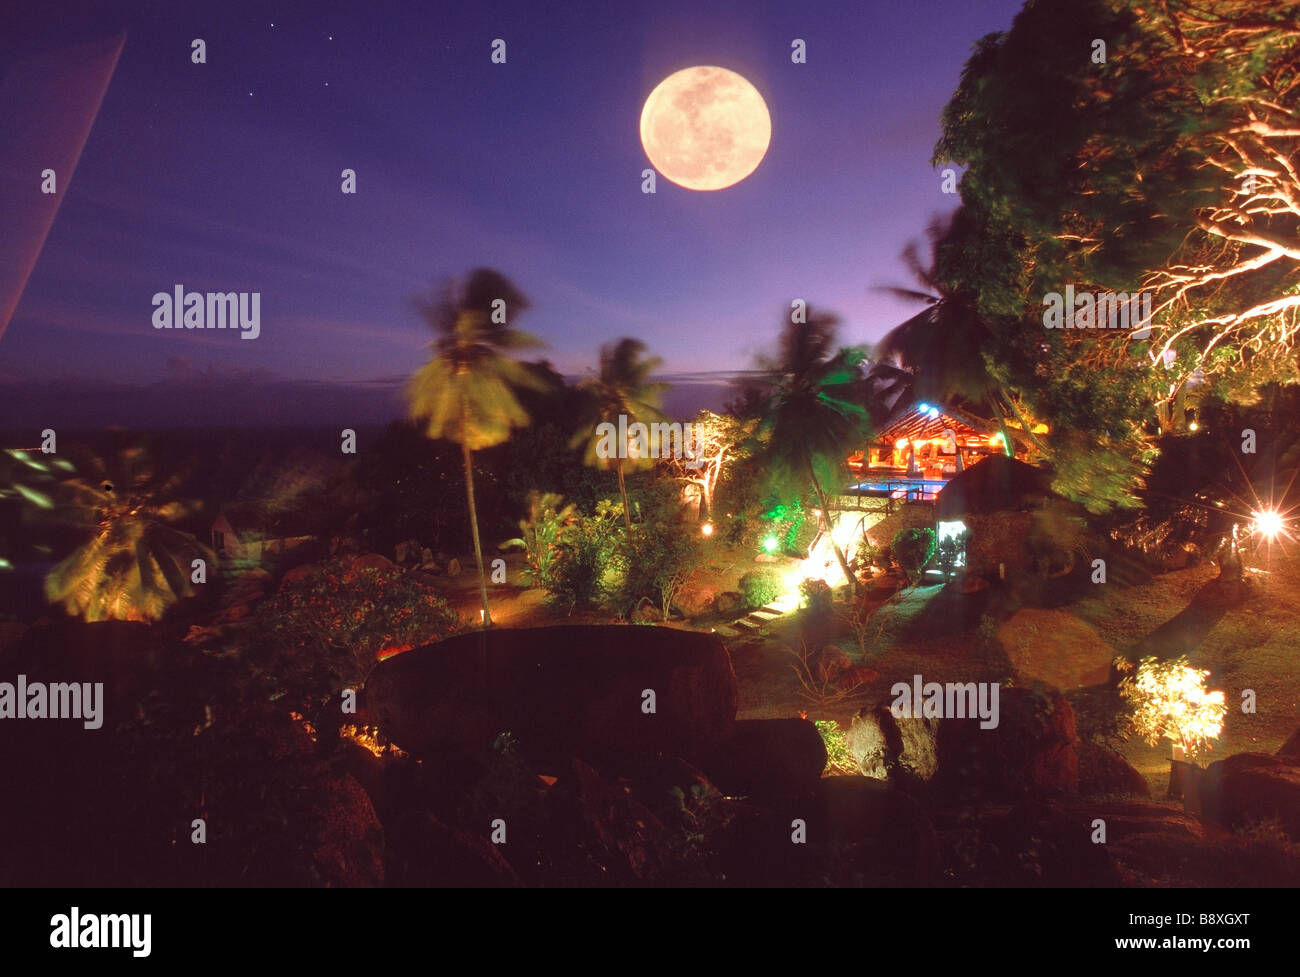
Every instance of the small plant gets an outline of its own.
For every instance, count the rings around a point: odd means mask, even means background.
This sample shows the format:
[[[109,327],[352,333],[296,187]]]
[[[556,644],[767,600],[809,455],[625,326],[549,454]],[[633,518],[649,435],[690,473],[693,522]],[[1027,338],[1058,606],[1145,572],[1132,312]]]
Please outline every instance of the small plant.
[[[793,659],[792,666],[801,685],[800,696],[822,707],[844,700],[857,693],[875,677],[865,666],[853,666],[841,671],[832,671],[819,665],[814,654],[810,652],[806,641],[800,640],[798,650],[791,649],[789,653]]]
[[[535,491],[528,494],[529,517],[519,522],[522,537],[508,542],[522,544],[526,549],[527,566],[523,574],[530,585],[546,588],[553,584],[556,560],[559,555],[561,537],[576,515],[575,504],[562,505],[563,496],[553,493],[540,493]]]
[[[747,608],[763,607],[778,597],[781,592],[781,577],[772,570],[756,570],[745,573],[739,580],[738,589]]]
[[[922,578],[923,569],[929,563],[935,552],[935,532],[928,528],[906,528],[899,531],[892,540],[893,555],[911,582],[919,583]]]
[[[861,772],[857,761],[847,746],[846,733],[840,729],[837,722],[833,720],[817,720],[814,724],[820,734],[827,753],[827,763],[822,775],[857,775]]]
[[[1210,741],[1220,735],[1227,710],[1223,691],[1206,691],[1205,683],[1210,671],[1190,667],[1186,656],[1164,662],[1148,655],[1135,666],[1121,659],[1115,663],[1126,674],[1119,684],[1121,697],[1134,708],[1133,729],[1151,746],[1164,737],[1181,746],[1188,760],[1199,763],[1206,752],[1212,749]]]

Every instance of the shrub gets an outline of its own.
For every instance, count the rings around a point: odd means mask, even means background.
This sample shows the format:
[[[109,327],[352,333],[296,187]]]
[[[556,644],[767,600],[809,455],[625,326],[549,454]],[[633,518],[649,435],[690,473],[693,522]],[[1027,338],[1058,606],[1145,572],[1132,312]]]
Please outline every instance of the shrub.
[[[827,762],[823,774],[856,775],[861,774],[861,769],[856,759],[848,747],[845,733],[834,720],[817,720],[814,724],[822,738],[827,754]]]
[[[699,535],[680,523],[652,523],[634,526],[632,532],[625,534],[616,550],[613,562],[621,574],[621,581],[617,589],[617,601],[621,612],[628,613],[644,598],[650,598],[659,606],[665,619],[669,616],[673,601],[687,581],[698,571],[705,558],[703,543]]]
[[[738,588],[746,607],[755,608],[764,606],[778,597],[781,591],[781,579],[778,574],[770,570],[756,570],[745,573],[739,580]]]
[[[523,573],[530,585],[548,588],[554,583],[560,540],[565,530],[574,520],[577,507],[572,503],[562,506],[563,498],[560,494],[529,492],[529,517],[518,522],[522,535],[516,542],[522,543],[526,552],[527,565]]]
[[[560,536],[551,571],[552,580],[545,586],[550,599],[571,611],[578,607],[588,607],[598,603],[608,593],[605,578],[619,537],[621,514],[621,506],[608,500],[600,500],[593,515],[574,519]]]
[[[427,644],[454,634],[461,626],[457,613],[426,584],[396,568],[352,570],[350,557],[325,562],[319,573],[286,583],[277,594],[259,603],[253,621],[252,636],[262,653],[263,665],[271,679],[287,691],[308,696],[333,695],[345,687],[361,684],[373,666],[378,653],[389,648]]]
[[[935,532],[928,528],[907,528],[899,531],[892,540],[893,555],[908,578],[914,582],[920,582],[923,569],[933,557],[935,549]]]

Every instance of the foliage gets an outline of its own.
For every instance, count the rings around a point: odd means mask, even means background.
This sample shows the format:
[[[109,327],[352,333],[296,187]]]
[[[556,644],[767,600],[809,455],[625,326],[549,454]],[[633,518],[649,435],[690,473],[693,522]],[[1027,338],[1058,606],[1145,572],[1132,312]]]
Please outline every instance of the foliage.
[[[1136,666],[1122,659],[1115,664],[1128,673],[1120,680],[1120,692],[1123,699],[1133,707],[1133,729],[1150,745],[1154,745],[1163,737],[1182,746],[1187,758],[1197,763],[1212,747],[1210,741],[1220,735],[1227,709],[1223,691],[1208,692],[1204,685],[1211,672],[1190,667],[1186,656],[1164,661],[1149,656],[1141,659]]]
[[[782,331],[779,357],[760,361],[766,374],[769,391],[759,430],[769,435],[765,458],[773,490],[780,496],[799,498],[810,484],[824,513],[829,510],[825,489],[839,490],[847,454],[864,441],[869,426],[867,414],[862,405],[864,390],[861,367],[866,351],[856,346],[834,350],[837,317],[807,308],[801,322],[792,315]],[[838,545],[832,539],[832,548],[850,586],[858,586]]]
[[[554,585],[557,559],[560,553],[560,543],[566,528],[571,525],[576,515],[576,506],[571,503],[563,506],[563,497],[554,493],[542,493],[532,492],[529,497],[529,517],[519,522],[526,554],[527,565],[524,571],[525,579],[533,586],[548,588]]]
[[[781,576],[772,570],[762,569],[747,572],[740,577],[738,584],[738,590],[747,608],[757,608],[765,606],[780,595],[782,584]]]
[[[901,529],[893,538],[891,545],[894,558],[910,580],[915,583],[921,581],[923,568],[929,563],[935,552],[935,534],[932,529],[923,527]]]
[[[516,286],[496,270],[476,268],[463,283],[447,282],[441,293],[416,302],[420,314],[435,333],[431,360],[414,375],[406,390],[409,417],[425,423],[427,437],[452,441],[461,446],[471,533],[479,575],[483,624],[491,625],[474,490],[472,452],[506,442],[512,429],[525,427],[531,422],[517,395],[524,389],[544,390],[548,384],[535,371],[506,355],[504,351],[538,345],[536,338],[507,326],[508,317],[530,306]]]
[[[120,446],[107,460],[87,454],[76,462],[77,473],[54,487],[52,519],[78,529],[86,541],[48,572],[44,594],[53,603],[62,604],[68,613],[92,622],[105,620],[156,621],[180,599],[194,595],[192,561],[202,559],[213,569],[217,557],[194,536],[171,525],[197,512],[199,503],[172,498],[182,478],[177,474],[160,475],[143,445],[136,442]]]
[[[631,430],[635,423],[648,424],[665,422],[659,406],[666,384],[649,380],[650,375],[662,364],[659,358],[645,356],[646,345],[635,338],[625,338],[601,348],[598,374],[580,384],[585,398],[581,420],[571,443],[572,447],[582,447],[584,464],[593,467],[614,470],[618,477],[625,526],[631,528],[631,512],[625,484],[625,470],[649,467],[653,459],[643,452]],[[602,425],[609,424],[618,430],[620,417],[625,418],[625,440],[620,445],[597,433]],[[602,445],[611,450],[602,451]]]
[[[624,533],[615,554],[614,564],[620,572],[621,579],[616,593],[619,609],[628,614],[642,598],[651,598],[658,604],[665,619],[669,616],[675,597],[706,560],[701,537],[687,525],[657,522],[640,523]]]
[[[594,606],[607,595],[609,588],[606,578],[621,532],[618,524],[623,515],[622,507],[608,500],[600,500],[593,515],[575,518],[561,535],[552,567],[552,581],[546,588],[551,599],[571,613],[574,609]]]
[[[827,762],[823,774],[858,775],[861,771],[856,759],[848,748],[846,734],[834,720],[817,720],[814,724],[820,734],[827,753]]]
[[[277,594],[262,601],[256,609],[252,632],[271,680],[302,695],[336,695],[342,688],[362,685],[382,650],[420,646],[446,638],[463,627],[455,611],[428,586],[398,568],[353,570],[351,558],[336,558],[323,564],[318,572],[284,583]]]
[[[782,552],[797,552],[797,542],[805,520],[805,514],[801,501],[796,498],[788,504],[778,503],[763,513],[767,534],[775,535],[779,541]]]

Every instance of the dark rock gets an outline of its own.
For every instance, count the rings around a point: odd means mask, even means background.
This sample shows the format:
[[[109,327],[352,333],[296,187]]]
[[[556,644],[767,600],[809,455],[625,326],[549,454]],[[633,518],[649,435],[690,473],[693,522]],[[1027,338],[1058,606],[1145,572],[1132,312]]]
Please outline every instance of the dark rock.
[[[401,820],[390,834],[387,867],[390,887],[488,888],[522,886],[519,877],[503,856],[499,846],[492,843],[487,835],[478,835],[447,826],[431,814],[411,814]]]
[[[1298,727],[1276,752],[1274,756],[1285,758],[1296,759],[1300,759],[1300,729]]]
[[[309,563],[294,567],[284,573],[280,582],[279,589],[284,590],[287,586],[310,579],[320,573],[320,566]]]
[[[729,614],[737,611],[742,607],[743,599],[741,595],[737,592],[722,592],[716,597],[715,604],[716,610],[721,614]]]
[[[1275,819],[1292,842],[1300,842],[1300,763],[1262,753],[1240,753],[1210,764],[1200,779],[1200,796],[1203,818],[1229,828],[1239,828]]]
[[[754,817],[740,820],[731,832],[724,855],[729,882],[743,886],[824,886],[851,887],[922,886],[934,883],[938,868],[938,847],[933,824],[917,802],[904,792],[868,777],[823,777],[814,790],[801,797],[784,800],[760,808]],[[796,831],[802,831],[803,843],[794,843]]]
[[[1081,794],[1094,796],[1123,795],[1150,796],[1150,789],[1145,778],[1118,753],[1103,745],[1090,742],[1078,742],[1074,747],[1078,762],[1078,787]]]
[[[448,749],[482,749],[504,731],[513,733],[523,754],[542,768],[562,769],[575,755],[602,769],[631,770],[645,758],[668,752],[693,761],[731,733],[736,711],[736,682],[729,654],[719,636],[673,629],[627,625],[486,630],[465,634],[389,658],[375,667],[364,690],[364,706],[390,740],[420,759]],[[643,712],[646,690],[654,692],[655,713]]]
[[[378,553],[369,553],[356,557],[350,564],[351,573],[356,573],[366,570],[389,570],[394,569],[394,563]]]
[[[938,768],[933,787],[944,796],[1010,801],[1029,795],[1040,796],[1076,792],[1079,784],[1078,759],[1074,748],[1077,738],[1073,712],[1067,700],[1055,689],[1001,688],[999,695],[999,724],[996,728],[982,729],[978,719],[941,719],[936,738]]]
[[[816,786],[826,765],[827,756],[822,737],[812,722],[802,719],[737,720],[731,736],[720,743],[703,764],[711,780],[723,793],[738,796],[752,795],[760,797],[785,796],[809,791]]]

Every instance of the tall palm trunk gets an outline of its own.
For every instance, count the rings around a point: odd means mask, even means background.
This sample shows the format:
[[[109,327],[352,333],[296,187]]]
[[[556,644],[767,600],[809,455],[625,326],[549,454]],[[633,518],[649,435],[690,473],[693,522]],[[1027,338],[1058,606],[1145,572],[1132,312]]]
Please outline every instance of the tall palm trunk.
[[[472,455],[467,440],[462,440],[463,458],[466,482],[466,488],[473,543],[479,577],[483,617],[483,627],[491,627],[491,621],[486,588],[486,583],[477,518],[472,469]],[[465,433],[464,426],[462,426],[462,437]]]
[[[845,576],[855,595],[859,592],[859,584],[848,565],[846,558],[835,541],[833,533],[833,522],[825,494],[816,476],[811,459],[809,459],[808,468],[814,490],[818,498],[826,525],[832,548]]]
[[[630,518],[630,510],[624,476],[622,458],[616,460],[616,468],[625,521],[627,529],[631,530],[632,526]]]

